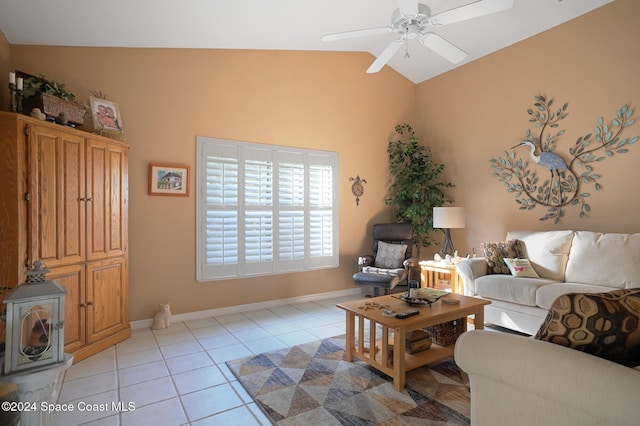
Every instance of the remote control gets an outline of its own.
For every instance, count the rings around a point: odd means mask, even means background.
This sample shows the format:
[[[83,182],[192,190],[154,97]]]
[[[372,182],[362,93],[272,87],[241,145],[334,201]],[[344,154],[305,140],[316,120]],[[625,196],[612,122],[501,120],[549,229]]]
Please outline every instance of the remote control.
[[[395,311],[391,310],[384,310],[382,314],[383,316],[388,317],[395,317],[396,313]]]
[[[399,319],[404,319],[414,315],[420,314],[418,310],[409,310],[407,311],[401,312],[396,314],[395,317]]]

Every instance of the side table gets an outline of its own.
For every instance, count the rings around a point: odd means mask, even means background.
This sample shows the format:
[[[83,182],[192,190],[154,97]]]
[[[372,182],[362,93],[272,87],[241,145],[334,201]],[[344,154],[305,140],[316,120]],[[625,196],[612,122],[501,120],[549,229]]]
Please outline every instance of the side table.
[[[443,280],[449,280],[451,291],[457,294],[464,294],[461,281],[457,273],[456,265],[448,262],[441,262],[429,260],[419,262],[421,273],[421,286],[424,287],[444,289],[439,283]]]
[[[0,380],[18,385],[19,401],[33,405],[35,410],[22,411],[20,414],[20,426],[49,426],[53,424],[53,411],[45,411],[41,410],[41,403],[54,404],[57,402],[66,370],[72,365],[73,360],[73,356],[69,354],[65,354],[65,361],[56,364],[45,366],[32,370],[27,370],[7,375],[0,376]]]

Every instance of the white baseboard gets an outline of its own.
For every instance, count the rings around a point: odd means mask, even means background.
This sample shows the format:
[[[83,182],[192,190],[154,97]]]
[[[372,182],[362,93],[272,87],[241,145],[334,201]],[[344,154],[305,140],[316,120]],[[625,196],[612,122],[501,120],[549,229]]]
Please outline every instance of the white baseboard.
[[[275,300],[212,309],[180,314],[172,315],[172,322],[182,322],[229,314],[263,309],[290,304],[347,296],[359,294],[364,294],[363,289],[359,288],[320,293]],[[134,321],[130,323],[132,329],[139,329],[151,327],[153,318]]]

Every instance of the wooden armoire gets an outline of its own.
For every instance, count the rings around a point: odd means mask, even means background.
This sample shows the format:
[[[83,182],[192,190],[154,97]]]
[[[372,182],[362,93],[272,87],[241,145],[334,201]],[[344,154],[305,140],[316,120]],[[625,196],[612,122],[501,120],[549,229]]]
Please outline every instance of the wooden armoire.
[[[128,144],[64,126],[13,113],[0,112],[0,285],[12,288],[24,282],[26,270],[37,260],[42,260],[51,272],[46,277],[66,288],[64,329],[65,335],[65,352],[73,354],[75,363],[129,337],[131,333],[128,316]]]

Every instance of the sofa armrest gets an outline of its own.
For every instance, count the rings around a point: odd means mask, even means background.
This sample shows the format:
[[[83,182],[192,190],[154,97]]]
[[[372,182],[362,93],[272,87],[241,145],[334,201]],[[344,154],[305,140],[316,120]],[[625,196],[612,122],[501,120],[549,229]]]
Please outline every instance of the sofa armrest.
[[[475,281],[476,278],[486,275],[487,271],[487,263],[484,257],[478,258],[462,259],[456,266],[457,274],[462,278],[464,289],[464,294],[468,296],[476,296]]]
[[[471,391],[471,423],[475,426],[506,424],[531,425],[624,425],[637,424],[637,410],[640,405],[640,371],[630,368],[572,349],[527,337],[491,331],[475,330],[461,335],[455,344],[455,361],[469,376]]]

